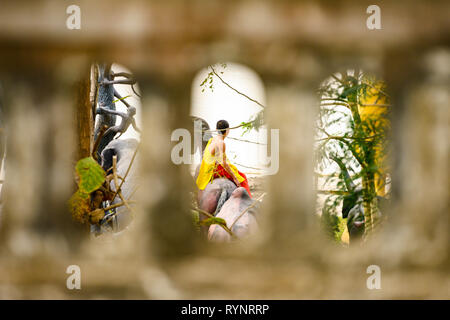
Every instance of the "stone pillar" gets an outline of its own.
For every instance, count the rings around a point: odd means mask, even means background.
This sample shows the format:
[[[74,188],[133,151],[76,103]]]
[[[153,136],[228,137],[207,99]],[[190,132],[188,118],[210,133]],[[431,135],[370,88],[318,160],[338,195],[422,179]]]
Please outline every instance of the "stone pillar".
[[[264,202],[264,210],[267,216],[263,222],[264,228],[263,232],[267,237],[267,241],[275,251],[291,250],[313,230],[312,224],[315,217],[314,209],[313,174],[313,142],[314,130],[313,126],[315,105],[317,103],[314,91],[284,83],[283,85],[271,85],[267,87],[268,105],[266,115],[269,129],[279,129],[279,172],[269,177],[268,194]],[[277,141],[270,141],[271,145]],[[272,154],[272,159],[276,156]]]
[[[162,259],[181,258],[194,252],[197,241],[191,213],[191,199],[190,192],[194,190],[194,182],[189,173],[189,165],[175,165],[171,160],[171,149],[177,142],[171,142],[172,131],[178,128],[189,128],[192,124],[189,117],[190,93],[192,77],[180,75],[178,80],[173,79],[169,82],[157,81],[153,75],[145,75],[141,80],[143,97],[142,101],[143,111],[142,121],[143,125],[143,133],[141,137],[141,157],[143,180],[143,189],[145,193],[140,195],[146,219],[147,230],[150,234],[147,238],[152,254]]]
[[[89,68],[83,68],[84,61],[60,60],[50,66],[45,64],[35,65],[23,63],[18,69],[10,70],[2,78],[5,84],[5,107],[7,115],[8,137],[8,152],[7,165],[8,169],[5,179],[5,199],[1,234],[5,249],[14,255],[23,256],[63,254],[78,246],[83,229],[72,221],[66,202],[74,191],[74,167],[77,155],[75,134],[76,126],[74,112],[76,97],[74,85],[82,69],[89,72]]]

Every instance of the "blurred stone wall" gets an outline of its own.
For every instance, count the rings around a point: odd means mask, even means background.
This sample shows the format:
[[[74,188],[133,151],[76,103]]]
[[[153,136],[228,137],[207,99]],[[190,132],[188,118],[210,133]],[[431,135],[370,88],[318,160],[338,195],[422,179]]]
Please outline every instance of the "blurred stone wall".
[[[7,159],[0,227],[0,298],[46,298],[231,299],[292,299],[449,298],[448,214],[449,204],[448,138],[450,67],[448,1],[398,1],[381,4],[382,30],[367,30],[366,25],[368,1],[105,1],[76,1],[81,9],[81,30],[66,29],[66,1],[2,1],[0,13],[0,72],[7,137]],[[267,121],[269,128],[280,129],[280,171],[268,179],[262,213],[264,217],[260,234],[246,242],[223,245],[205,243],[195,232],[189,213],[191,192],[194,186],[187,166],[176,166],[170,160],[172,130],[191,126],[189,115],[191,81],[198,70],[216,61],[234,61],[252,67],[264,81],[268,99]],[[388,220],[381,230],[363,246],[345,248],[334,245],[321,235],[314,213],[315,194],[313,188],[313,122],[318,103],[316,92],[320,83],[332,73],[354,67],[373,73],[386,80],[393,103],[391,148],[392,206],[387,209]],[[139,213],[132,229],[114,239],[91,240],[86,229],[72,221],[65,205],[75,186],[73,169],[76,161],[76,84],[88,75],[91,62],[106,60],[126,65],[137,76],[142,94],[142,143],[139,160],[144,182],[139,192]],[[382,289],[370,291],[366,286],[368,265],[378,265],[381,269]],[[68,290],[66,269],[70,264],[81,267],[81,290]]]

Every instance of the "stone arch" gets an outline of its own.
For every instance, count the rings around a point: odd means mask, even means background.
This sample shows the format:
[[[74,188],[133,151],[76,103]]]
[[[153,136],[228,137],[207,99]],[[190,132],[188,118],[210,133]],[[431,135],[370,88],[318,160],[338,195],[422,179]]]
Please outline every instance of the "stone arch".
[[[380,208],[380,202],[384,203],[390,186],[387,169],[387,142],[389,126],[389,111],[391,106],[386,84],[383,80],[368,72],[357,69],[345,69],[341,72],[336,72],[323,81],[320,87],[319,111],[315,131],[316,136],[315,145],[316,154],[315,169],[315,180],[318,193],[316,213],[322,216],[322,221],[336,225],[333,234],[344,242],[348,242],[347,230],[350,234],[350,240],[356,239],[373,231],[374,225],[379,222]],[[346,219],[348,229],[338,231],[344,226],[338,223],[338,219]]]

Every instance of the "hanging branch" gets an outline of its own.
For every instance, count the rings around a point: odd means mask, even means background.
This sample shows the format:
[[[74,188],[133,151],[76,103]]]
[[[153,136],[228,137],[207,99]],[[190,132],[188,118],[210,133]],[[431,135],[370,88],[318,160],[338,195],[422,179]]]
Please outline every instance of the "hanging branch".
[[[230,137],[229,136],[226,138],[233,140],[244,142],[260,145],[267,145],[267,144],[256,142],[248,140],[236,138]]]
[[[118,73],[113,73],[113,77],[123,77],[127,78],[129,82],[125,84],[130,84],[131,87],[134,94],[140,98],[142,97],[136,92],[134,86],[137,82],[132,74],[124,72],[120,72]]]
[[[258,168],[249,166],[243,165],[234,161],[232,162],[235,163],[237,165],[247,168],[257,170],[264,170],[264,168]]]
[[[324,129],[320,128],[317,128],[326,134],[328,138],[325,139],[325,143],[329,140],[335,140],[343,142],[349,149],[352,154],[362,167],[365,168],[365,163],[363,159],[360,156],[354,149],[350,142],[349,142],[343,137],[338,137],[329,135]]]
[[[217,73],[212,65],[208,66],[210,67],[214,75],[216,75],[221,81],[223,83],[231,89],[237,93],[243,96],[249,100],[259,105],[260,107],[265,108],[265,106],[256,100],[251,98],[247,95],[239,91],[223,80],[221,76]]]
[[[265,110],[265,106],[258,101],[252,98],[238,90],[233,87],[222,78],[216,71],[212,65],[208,67],[211,68],[212,72],[221,82],[234,91],[240,95],[257,104]],[[244,122],[237,126],[232,127],[228,128],[231,130],[251,125],[251,124],[255,123],[260,120],[256,118],[257,119],[251,120],[253,121]],[[221,130],[202,130],[202,132],[209,133],[219,132]]]
[[[344,139],[357,140],[370,140],[379,137],[384,136],[381,134],[376,134],[378,135],[373,135],[365,137],[359,137],[341,136],[331,136],[331,135],[325,138],[316,139],[315,141],[317,142],[329,140],[340,140]],[[322,131],[324,130],[320,128],[319,128],[318,129]]]
[[[230,130],[239,128],[252,123],[257,121],[253,120],[255,121],[245,122],[247,123],[242,123],[239,125],[232,127],[231,127],[227,129],[231,129]],[[222,131],[222,130],[217,129],[215,130],[202,130],[202,132],[208,133],[212,133]]]

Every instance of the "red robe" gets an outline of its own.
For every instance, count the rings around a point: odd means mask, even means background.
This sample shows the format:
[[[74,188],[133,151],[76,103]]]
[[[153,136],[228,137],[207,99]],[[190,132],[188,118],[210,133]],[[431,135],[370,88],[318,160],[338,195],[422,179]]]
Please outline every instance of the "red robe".
[[[233,180],[230,174],[219,164],[218,163],[214,171],[213,179],[218,178],[225,177],[230,180],[233,181]],[[250,197],[252,197],[249,187],[248,182],[248,180],[245,174],[239,171],[238,172],[245,180],[240,183],[240,186],[245,188],[247,191]]]

